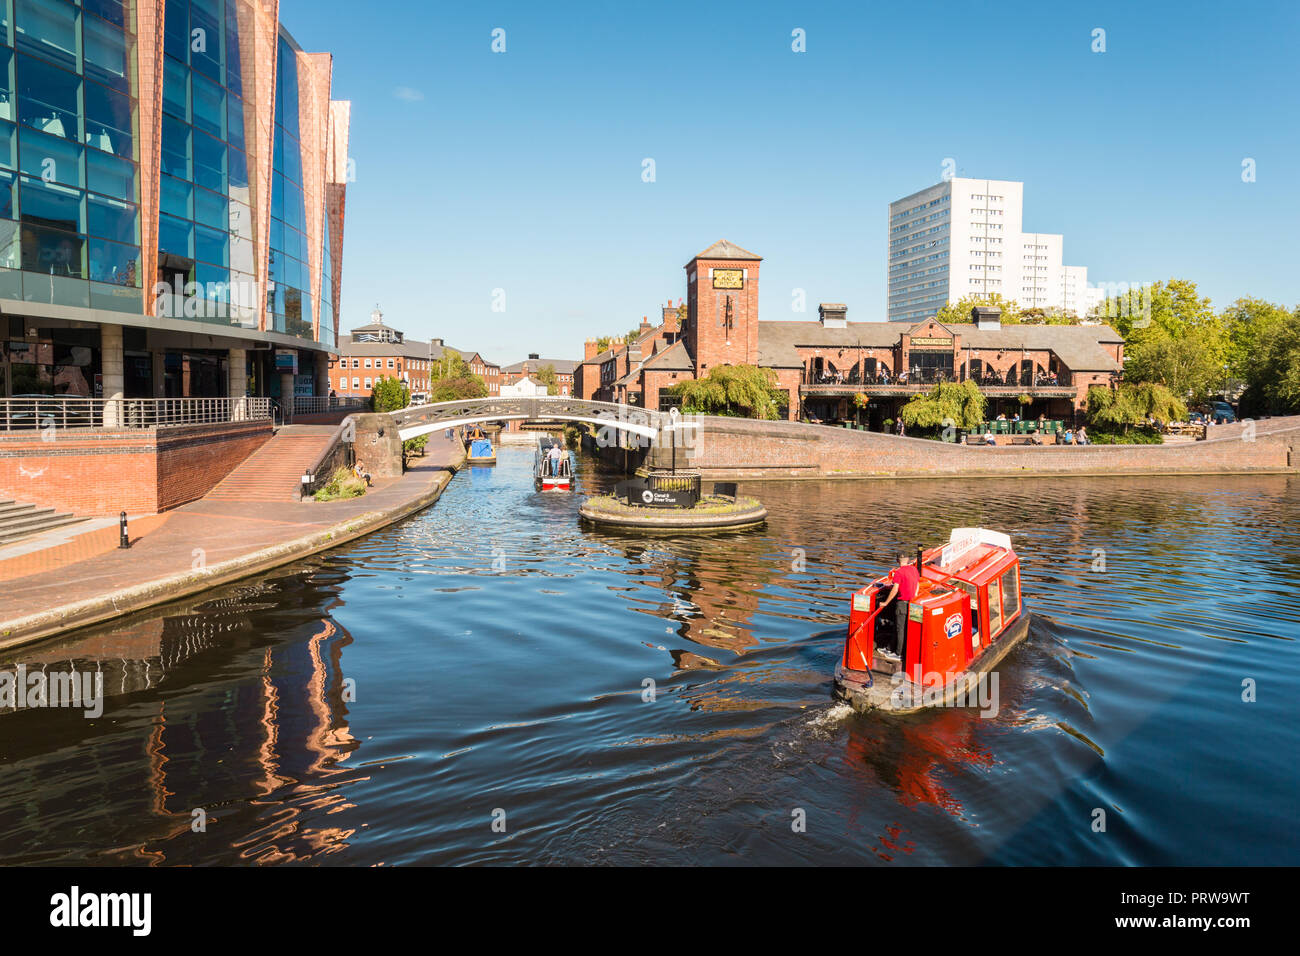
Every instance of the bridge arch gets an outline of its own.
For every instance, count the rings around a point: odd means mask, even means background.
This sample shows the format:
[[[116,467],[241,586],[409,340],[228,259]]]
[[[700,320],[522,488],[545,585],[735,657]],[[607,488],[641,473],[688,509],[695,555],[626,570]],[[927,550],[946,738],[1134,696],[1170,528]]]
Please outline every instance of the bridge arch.
[[[460,400],[409,407],[389,413],[396,423],[402,440],[463,425],[496,421],[544,421],[583,422],[628,432],[654,440],[671,420],[665,414],[632,406],[555,396],[542,397],[506,397]]]

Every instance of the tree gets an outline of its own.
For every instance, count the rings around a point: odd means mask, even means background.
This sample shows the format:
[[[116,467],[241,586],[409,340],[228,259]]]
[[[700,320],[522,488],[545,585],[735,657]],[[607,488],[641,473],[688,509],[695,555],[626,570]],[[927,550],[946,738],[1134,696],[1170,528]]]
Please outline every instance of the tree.
[[[901,409],[900,416],[907,427],[924,431],[937,431],[942,428],[953,427],[964,430],[971,430],[984,421],[986,399],[973,381],[968,380],[960,383],[948,382],[938,384],[928,392],[914,396]]]
[[[465,375],[452,378],[444,378],[435,380],[431,383],[430,402],[453,401],[488,397],[488,389],[481,377],[472,375]]]
[[[559,387],[557,375],[553,366],[549,363],[538,370],[537,377],[539,382],[547,387],[547,394],[553,396],[559,394]]]
[[[777,419],[779,406],[786,398],[777,388],[774,370],[747,365],[722,365],[711,368],[706,377],[678,383],[667,391],[681,398],[682,409],[685,413],[708,414],[771,420]]]
[[[1177,397],[1200,401],[1223,388],[1230,344],[1226,322],[1214,313],[1209,299],[1198,295],[1195,284],[1187,280],[1172,279],[1152,284],[1142,298],[1149,303],[1148,314],[1135,314],[1131,309],[1116,322],[1117,329],[1125,338],[1125,381],[1133,383],[1149,383],[1163,385]]]
[[[1152,383],[1133,384],[1125,383],[1113,389],[1099,385],[1090,386],[1086,402],[1088,422],[1099,430],[1127,434],[1132,426],[1152,421],[1162,424],[1183,419],[1187,413],[1186,405],[1166,387]]]
[[[968,295],[951,304],[942,306],[935,315],[935,319],[943,324],[956,323],[970,323],[972,319],[972,309],[976,306],[994,307],[1001,310],[1001,323],[1006,324],[1019,324],[1021,312],[1015,301],[1004,299],[998,292],[985,295]]]
[[[1229,343],[1227,363],[1232,376],[1245,384],[1240,405],[1243,412],[1251,414],[1282,414],[1300,411],[1300,307],[1293,313],[1280,306],[1253,298],[1243,298],[1224,310],[1223,318],[1228,328]]]
[[[371,407],[373,412],[387,412],[401,409],[409,406],[410,396],[410,391],[405,383],[396,378],[382,375],[376,382],[372,391],[371,400]]]
[[[430,402],[448,401],[487,397],[488,393],[487,385],[482,377],[471,373],[469,365],[459,353],[445,348],[442,357],[430,364]]]

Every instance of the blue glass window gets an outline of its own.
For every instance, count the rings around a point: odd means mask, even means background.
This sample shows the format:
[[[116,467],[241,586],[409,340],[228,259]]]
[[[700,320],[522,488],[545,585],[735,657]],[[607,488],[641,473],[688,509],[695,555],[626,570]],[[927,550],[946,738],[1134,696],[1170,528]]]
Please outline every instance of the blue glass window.
[[[193,258],[192,245],[193,224],[167,215],[160,215],[158,245],[159,251],[187,258]]]
[[[162,170],[167,173],[185,179],[191,179],[189,164],[191,131],[189,126],[165,114],[162,118]]]
[[[81,232],[81,202],[82,192],[78,189],[45,182],[24,175],[20,181],[20,206],[21,218],[24,223],[35,222],[75,232]]]
[[[87,187],[93,191],[131,201],[135,200],[134,165],[128,161],[94,150],[89,150],[86,155],[87,177]]]
[[[89,260],[89,276],[90,280],[131,287],[138,287],[140,283],[139,247],[102,240],[93,237],[88,240]]]
[[[76,141],[80,140],[78,118],[78,97],[81,80],[76,75],[49,65],[33,57],[20,54],[17,58],[17,82],[19,98],[19,119],[21,123],[42,131]]]
[[[241,59],[238,40],[238,27],[236,7],[236,0],[232,0],[225,5],[226,53],[226,86],[233,94],[242,95]]]
[[[15,177],[12,172],[0,171],[0,219],[14,219],[13,197]]]
[[[163,213],[187,219],[193,219],[192,200],[191,194],[193,187],[187,182],[163,174],[160,178],[160,209]]]
[[[210,77],[219,83],[224,80],[224,72],[221,65],[221,46],[224,30],[214,14],[197,2],[192,2],[190,6],[190,60],[192,68]]]
[[[228,171],[229,183],[232,193],[236,190],[248,188],[250,184],[247,168],[247,157],[243,152],[231,146],[229,153],[229,166]]]
[[[0,167],[13,168],[15,164],[14,157],[14,148],[16,144],[16,127],[11,123],[0,119]]]
[[[169,57],[164,57],[163,110],[183,120],[189,121],[188,96],[188,72],[184,65]]]
[[[120,27],[129,29],[130,25],[126,16],[124,6],[121,0],[82,0],[82,6],[86,11],[94,13],[105,20]]]
[[[193,118],[194,127],[221,138],[224,134],[225,106],[223,89],[212,81],[198,74],[191,74]]]
[[[205,296],[217,301],[229,301],[228,287],[230,280],[230,274],[228,269],[203,262],[196,262],[195,279],[203,288]]]
[[[133,204],[91,194],[87,198],[87,215],[88,225],[87,232],[100,237],[131,244],[138,242],[137,227],[137,210]]]
[[[84,277],[84,241],[81,236],[40,224],[23,222],[21,254],[23,270],[49,275],[80,278]]]
[[[227,142],[240,149],[245,149],[243,102],[237,96],[229,95],[228,103]]]
[[[79,187],[84,186],[81,170],[82,149],[78,145],[60,137],[51,136],[24,129],[20,134],[20,168],[23,173],[44,180]]]
[[[222,266],[228,266],[228,233],[196,225],[194,229],[195,239],[195,254],[194,258]]]
[[[302,169],[301,146],[298,140],[291,136],[285,136],[284,140],[282,161],[283,161],[282,171],[285,175],[286,181],[301,185],[302,181]]]
[[[133,127],[131,102],[129,98],[118,92],[95,83],[85,83],[86,143],[98,149],[130,159],[135,157],[134,143],[131,131]]]
[[[15,43],[19,51],[32,53],[69,69],[76,69],[77,33],[76,24],[78,13],[77,7],[62,0],[15,0],[16,26]]]
[[[225,230],[229,228],[229,215],[226,197],[206,189],[196,188],[194,197],[195,221],[211,228]]]
[[[188,4],[183,0],[166,0],[164,18],[164,49],[166,54],[183,63],[188,63],[189,36],[188,15]]]
[[[196,130],[193,135],[194,159],[194,174],[193,181],[197,184],[223,193],[226,187],[225,172],[226,148],[223,143]]]
[[[130,92],[129,65],[131,61],[130,46],[126,33],[120,28],[93,17],[87,17],[83,19],[84,74],[87,78],[98,81],[123,92]]]
[[[10,80],[13,55],[12,51],[6,47],[0,46],[0,119],[15,120],[12,85]],[[7,34],[4,28],[0,26],[0,43]],[[0,11],[3,11],[3,3],[0,3]],[[0,12],[0,17],[4,16]]]

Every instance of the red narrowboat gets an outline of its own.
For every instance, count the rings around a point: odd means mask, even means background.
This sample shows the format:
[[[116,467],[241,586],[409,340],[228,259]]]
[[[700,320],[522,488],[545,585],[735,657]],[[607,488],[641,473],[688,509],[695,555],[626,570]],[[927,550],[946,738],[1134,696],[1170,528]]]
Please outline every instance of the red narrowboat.
[[[875,709],[906,714],[931,706],[960,706],[972,702],[984,677],[1028,633],[1030,617],[1021,599],[1019,561],[1007,535],[981,528],[953,529],[948,544],[925,551],[917,548],[916,565],[919,577],[916,594],[900,609],[900,600],[885,603],[894,585],[888,574],[852,594],[848,630],[842,655],[835,669],[835,693],[860,711]]]

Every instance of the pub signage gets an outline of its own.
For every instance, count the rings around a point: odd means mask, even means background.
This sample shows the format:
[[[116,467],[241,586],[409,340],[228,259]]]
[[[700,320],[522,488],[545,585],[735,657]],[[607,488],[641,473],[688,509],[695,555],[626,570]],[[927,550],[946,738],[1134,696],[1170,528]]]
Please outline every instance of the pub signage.
[[[924,347],[951,348],[954,340],[950,337],[913,337],[910,341],[911,347]]]

